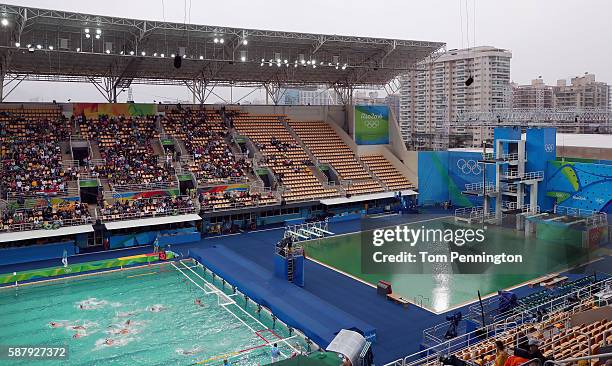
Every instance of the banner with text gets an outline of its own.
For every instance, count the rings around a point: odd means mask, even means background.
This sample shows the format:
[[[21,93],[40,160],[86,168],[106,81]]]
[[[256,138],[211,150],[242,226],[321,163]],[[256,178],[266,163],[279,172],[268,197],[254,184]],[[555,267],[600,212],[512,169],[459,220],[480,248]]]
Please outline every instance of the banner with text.
[[[389,108],[385,105],[354,105],[354,134],[355,142],[359,145],[370,145],[389,144]]]

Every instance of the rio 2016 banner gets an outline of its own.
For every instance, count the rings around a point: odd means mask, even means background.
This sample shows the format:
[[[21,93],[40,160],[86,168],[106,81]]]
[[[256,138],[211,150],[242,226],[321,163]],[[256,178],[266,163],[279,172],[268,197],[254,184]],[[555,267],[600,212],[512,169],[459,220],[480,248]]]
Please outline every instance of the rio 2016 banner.
[[[354,132],[355,142],[359,145],[370,145],[389,144],[389,110],[387,106],[383,105],[356,105],[354,108]]]
[[[96,118],[100,115],[117,116],[123,116],[127,117],[134,116],[138,116],[155,115],[157,112],[157,105],[153,104],[133,103],[73,103],[73,116],[79,116],[83,114],[88,118]]]

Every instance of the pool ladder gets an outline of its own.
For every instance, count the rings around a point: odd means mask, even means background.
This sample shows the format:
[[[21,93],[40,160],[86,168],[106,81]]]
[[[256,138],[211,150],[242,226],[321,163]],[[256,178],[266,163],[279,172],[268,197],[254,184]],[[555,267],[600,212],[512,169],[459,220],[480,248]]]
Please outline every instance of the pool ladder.
[[[419,294],[415,298],[414,296],[414,301],[415,305],[417,305],[421,307],[423,307],[423,304],[429,304],[430,300],[429,298]]]
[[[287,278],[289,282],[293,282],[294,272],[294,264],[295,258],[294,260],[293,254],[288,254],[287,259]]]

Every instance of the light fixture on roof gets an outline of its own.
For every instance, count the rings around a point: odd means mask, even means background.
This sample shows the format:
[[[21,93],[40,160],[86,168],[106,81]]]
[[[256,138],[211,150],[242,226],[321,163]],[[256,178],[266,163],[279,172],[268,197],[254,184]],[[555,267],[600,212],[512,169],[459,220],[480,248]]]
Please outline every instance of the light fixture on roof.
[[[316,64],[316,60],[314,59],[312,59],[311,62],[312,64]]]
[[[142,51],[141,54],[142,56],[146,56],[146,52],[144,51]]]
[[[55,48],[51,45],[49,45],[48,48],[49,50],[53,50]]]
[[[111,51],[108,49],[106,50],[106,54],[110,54]]]
[[[187,56],[185,53],[183,56],[183,59],[187,58]]]
[[[156,56],[158,55],[156,51],[153,55],[154,57],[158,57]]]
[[[200,60],[203,60],[204,58],[201,54],[199,57]]]
[[[165,56],[164,52],[163,54],[162,52],[160,55],[161,58],[164,58]]]
[[[218,38],[214,38],[213,42],[215,43],[219,43],[219,39]]]
[[[345,70],[347,68],[347,64],[345,64],[342,66],[342,70]]]
[[[260,67],[263,67],[264,66],[264,62],[261,62]]]
[[[175,56],[175,55],[173,52],[171,55],[171,58],[174,58]]]
[[[89,33],[86,33],[85,35],[88,40],[91,36]]]
[[[15,42],[15,47],[20,47],[20,42]]]
[[[81,50],[82,49],[78,48],[77,47],[76,52],[80,52]],[[122,50],[122,52],[123,52],[123,51]]]
[[[123,49],[121,52],[120,50],[120,55],[123,55],[124,53]]]
[[[339,69],[339,65],[336,65],[335,68],[337,71]]]
[[[90,32],[89,28],[85,28],[84,31],[86,34],[89,34]]]
[[[129,51],[130,55],[134,55],[134,51],[130,51],[130,53]]]
[[[247,55],[247,51],[245,50],[241,50],[240,53],[241,56],[240,57],[241,62],[245,62],[246,60]]]
[[[248,43],[248,40],[247,39],[243,39],[242,43],[245,47]]]
[[[97,28],[99,29],[96,29],[96,34],[100,35],[102,33],[101,29]]]
[[[33,47],[30,45],[27,46],[28,50],[30,53],[35,51],[34,47]]]
[[[311,63],[311,61],[309,60],[305,63],[308,65],[312,64]]]
[[[2,18],[0,22],[2,26],[8,26],[9,22],[7,18]]]
[[[222,45],[224,43],[224,39],[222,38],[221,37],[219,41]]]
[[[42,45],[38,44],[37,43],[36,48],[40,50],[41,48],[42,50]]]
[[[313,69],[317,67],[317,66],[318,65],[314,64],[312,65]]]
[[[95,37],[96,39],[100,39],[100,34],[96,34]]]

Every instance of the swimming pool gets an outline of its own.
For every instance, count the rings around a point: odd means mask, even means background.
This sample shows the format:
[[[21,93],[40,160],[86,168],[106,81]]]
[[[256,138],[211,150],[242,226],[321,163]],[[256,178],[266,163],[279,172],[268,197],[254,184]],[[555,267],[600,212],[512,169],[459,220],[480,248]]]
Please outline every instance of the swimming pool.
[[[488,245],[500,251],[505,247],[517,246],[524,255],[538,259],[537,264],[527,269],[524,274],[497,273],[494,265],[487,272],[476,274],[438,273],[433,271],[428,274],[384,273],[365,273],[361,265],[361,246],[362,234],[359,232],[302,242],[308,258],[372,286],[380,280],[390,281],[395,292],[423,307],[438,313],[460,306],[477,298],[477,293],[479,289],[483,297],[499,290],[511,288],[549,273],[560,271],[589,261],[597,252],[586,253],[579,248],[531,238],[527,238],[511,229],[487,225],[487,235]],[[407,223],[406,226],[418,229],[426,221],[427,229],[446,228],[465,228],[465,224],[456,224],[452,218],[444,217],[436,219]]]
[[[63,365],[219,365],[226,357],[230,362],[250,365],[271,363],[271,345],[277,343],[283,357],[306,350],[308,346],[303,338],[266,312],[227,285],[220,279],[191,261],[183,261],[75,278],[67,278],[39,284],[0,289],[0,337],[3,345],[67,345],[69,357]],[[24,360],[2,361],[8,365],[29,365],[32,361]],[[57,360],[40,361],[35,364],[56,365]]]

